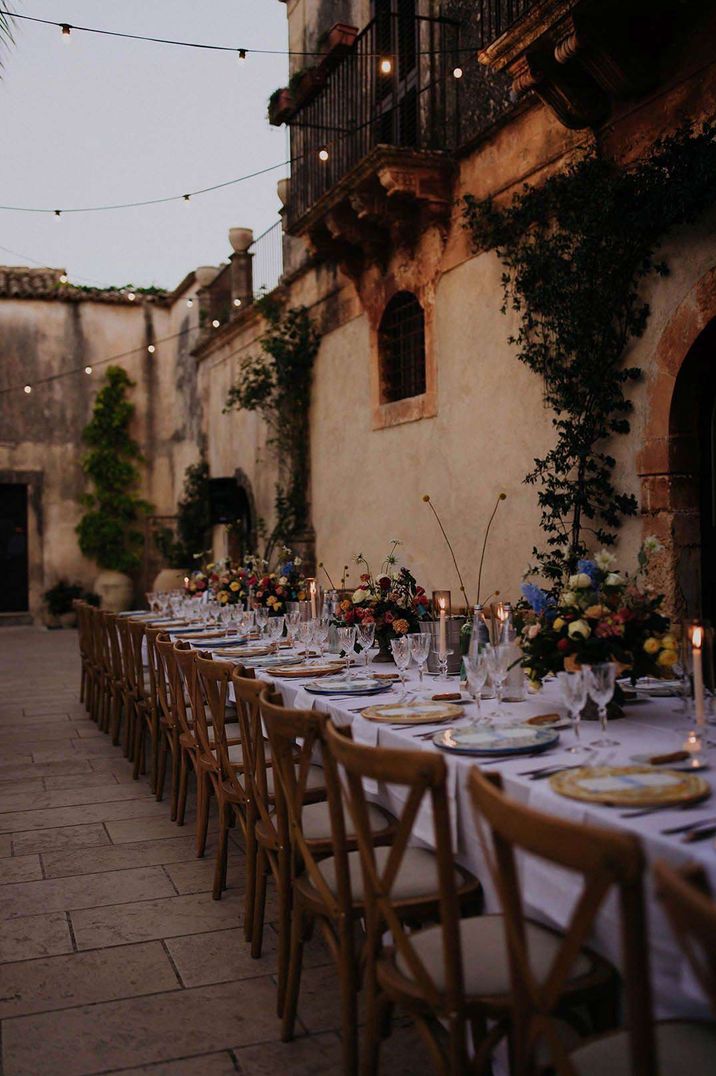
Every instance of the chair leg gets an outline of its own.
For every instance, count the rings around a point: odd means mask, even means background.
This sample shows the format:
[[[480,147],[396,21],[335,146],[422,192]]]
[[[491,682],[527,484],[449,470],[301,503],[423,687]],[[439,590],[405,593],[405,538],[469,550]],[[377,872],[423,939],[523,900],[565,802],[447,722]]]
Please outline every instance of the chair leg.
[[[151,758],[150,781],[150,786],[152,793],[156,795],[158,779],[160,739],[162,743],[164,739],[163,733],[160,730],[158,713],[156,705],[152,707],[151,718],[151,722],[149,726],[150,736]]]
[[[133,779],[138,780],[142,767],[142,762],[145,751],[145,728],[143,718],[139,715],[135,715],[135,722],[133,752]]]
[[[283,1015],[285,1003],[290,957],[291,933],[291,871],[290,854],[288,850],[280,849],[278,857],[278,950],[277,968],[278,972],[277,997],[277,1014],[279,1018]]]
[[[210,783],[208,773],[202,771],[197,773],[197,808],[196,831],[196,853],[199,858],[204,856],[206,847],[210,802]]]
[[[187,795],[188,773],[188,763],[187,752],[181,749],[181,759],[179,781],[177,813],[176,821],[179,826],[184,826]]]
[[[248,803],[246,813],[246,886],[244,908],[244,937],[247,942],[251,942],[253,931],[253,923],[256,889],[257,867],[257,858],[258,852],[255,832],[256,818],[256,813],[253,803]]]
[[[338,969],[341,992],[341,1043],[344,1076],[358,1076],[358,1044],[357,999],[359,987],[352,932],[353,922],[343,920],[339,928],[338,941]]]
[[[183,752],[177,740],[175,738],[174,747],[172,750],[171,785],[171,820],[176,822],[178,806],[179,780],[180,774],[180,760]]]
[[[114,746],[119,745],[122,701],[120,694],[117,690],[113,689],[112,693],[110,719],[110,729],[111,741]]]
[[[302,967],[304,923],[303,911],[299,902],[294,902],[291,926],[290,959],[286,988],[286,994],[283,1008],[281,1040],[285,1042],[293,1040]]]
[[[219,803],[219,830],[212,896],[214,900],[220,900],[225,884],[228,853],[228,813],[230,809],[222,799]]]
[[[157,801],[161,802],[163,798],[166,779],[167,749],[167,740],[164,732],[160,729],[159,736],[159,742],[157,752],[157,762],[156,779],[154,791],[155,797]]]

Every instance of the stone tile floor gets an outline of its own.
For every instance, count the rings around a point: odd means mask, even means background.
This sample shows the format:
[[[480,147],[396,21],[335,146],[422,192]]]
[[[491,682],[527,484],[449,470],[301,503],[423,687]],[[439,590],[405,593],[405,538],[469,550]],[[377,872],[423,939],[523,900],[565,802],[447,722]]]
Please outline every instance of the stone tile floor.
[[[308,946],[299,1007],[300,1030],[294,1043],[281,1043],[275,1009],[275,932],[269,928],[261,960],[251,960],[241,929],[244,872],[239,844],[232,843],[228,889],[219,903],[210,899],[214,851],[211,842],[204,860],[195,859],[192,813],[183,829],[170,822],[168,804],[154,801],[145,778],[133,782],[128,762],[88,718],[78,700],[79,668],[76,632],[0,627],[0,1027],[3,1076],[87,1076],[104,1073],[204,1076],[340,1073],[336,976],[330,959],[317,941]],[[430,1070],[429,1061],[413,1027],[402,1021],[384,1046],[381,1070],[399,1076]]]

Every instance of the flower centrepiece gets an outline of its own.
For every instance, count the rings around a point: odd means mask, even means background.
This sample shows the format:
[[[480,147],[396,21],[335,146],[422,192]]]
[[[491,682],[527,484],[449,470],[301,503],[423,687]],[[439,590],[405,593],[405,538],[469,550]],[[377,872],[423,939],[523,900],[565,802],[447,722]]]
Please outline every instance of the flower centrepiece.
[[[395,539],[379,573],[374,576],[366,559],[363,554],[356,555],[354,559],[363,569],[360,578],[360,585],[351,596],[340,601],[336,616],[336,623],[340,626],[351,626],[363,623],[375,623],[375,638],[386,647],[390,639],[420,630],[420,622],[429,617],[429,603],[426,594],[409,569],[397,566],[396,548],[401,543]]]

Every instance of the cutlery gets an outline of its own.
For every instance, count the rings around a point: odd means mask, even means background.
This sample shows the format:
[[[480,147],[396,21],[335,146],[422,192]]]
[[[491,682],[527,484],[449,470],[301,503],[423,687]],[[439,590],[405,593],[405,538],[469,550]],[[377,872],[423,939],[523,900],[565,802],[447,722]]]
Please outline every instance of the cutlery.
[[[563,766],[554,762],[551,763],[551,764],[526,771],[519,771],[517,776],[521,776],[532,777],[540,774],[548,770],[564,768],[578,768],[576,763],[572,767],[568,766]]]
[[[716,824],[712,824],[702,828],[695,828],[691,830],[682,837],[682,843],[692,843],[710,838],[711,837],[716,836]]]
[[[660,831],[662,835],[675,835],[691,831],[705,825],[711,825],[716,823],[716,818],[713,817],[704,819],[697,822],[692,822],[666,828]]]
[[[557,764],[538,771],[529,776],[529,780],[534,781],[546,779],[555,774],[564,770],[575,769],[581,768],[581,764],[573,764],[569,765]]]
[[[635,818],[652,814],[667,810],[675,810],[682,811],[692,809],[703,805],[700,800],[695,802],[683,804],[672,804],[656,805],[639,809],[626,811],[620,814],[620,818]]]

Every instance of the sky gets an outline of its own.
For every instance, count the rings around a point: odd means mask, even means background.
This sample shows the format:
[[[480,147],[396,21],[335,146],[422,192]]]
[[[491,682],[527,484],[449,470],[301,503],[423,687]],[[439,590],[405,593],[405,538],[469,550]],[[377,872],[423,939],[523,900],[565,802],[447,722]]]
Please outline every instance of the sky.
[[[48,208],[88,206],[174,195],[229,180],[284,161],[288,156],[286,130],[269,126],[265,109],[271,91],[287,82],[287,56],[249,56],[243,62],[235,55],[72,32],[68,40],[55,28],[17,20],[14,28],[15,44],[4,53],[0,84],[0,205]],[[287,173],[285,167],[216,192],[159,206],[60,216],[0,210],[0,264],[66,267],[71,281],[83,284],[175,287],[191,268],[224,262],[231,252],[227,232],[231,226],[252,227],[256,236],[277,221],[276,181]],[[112,4],[98,0],[12,0],[16,13],[104,29],[240,47],[285,50],[287,46],[286,7],[278,0],[126,0]]]

